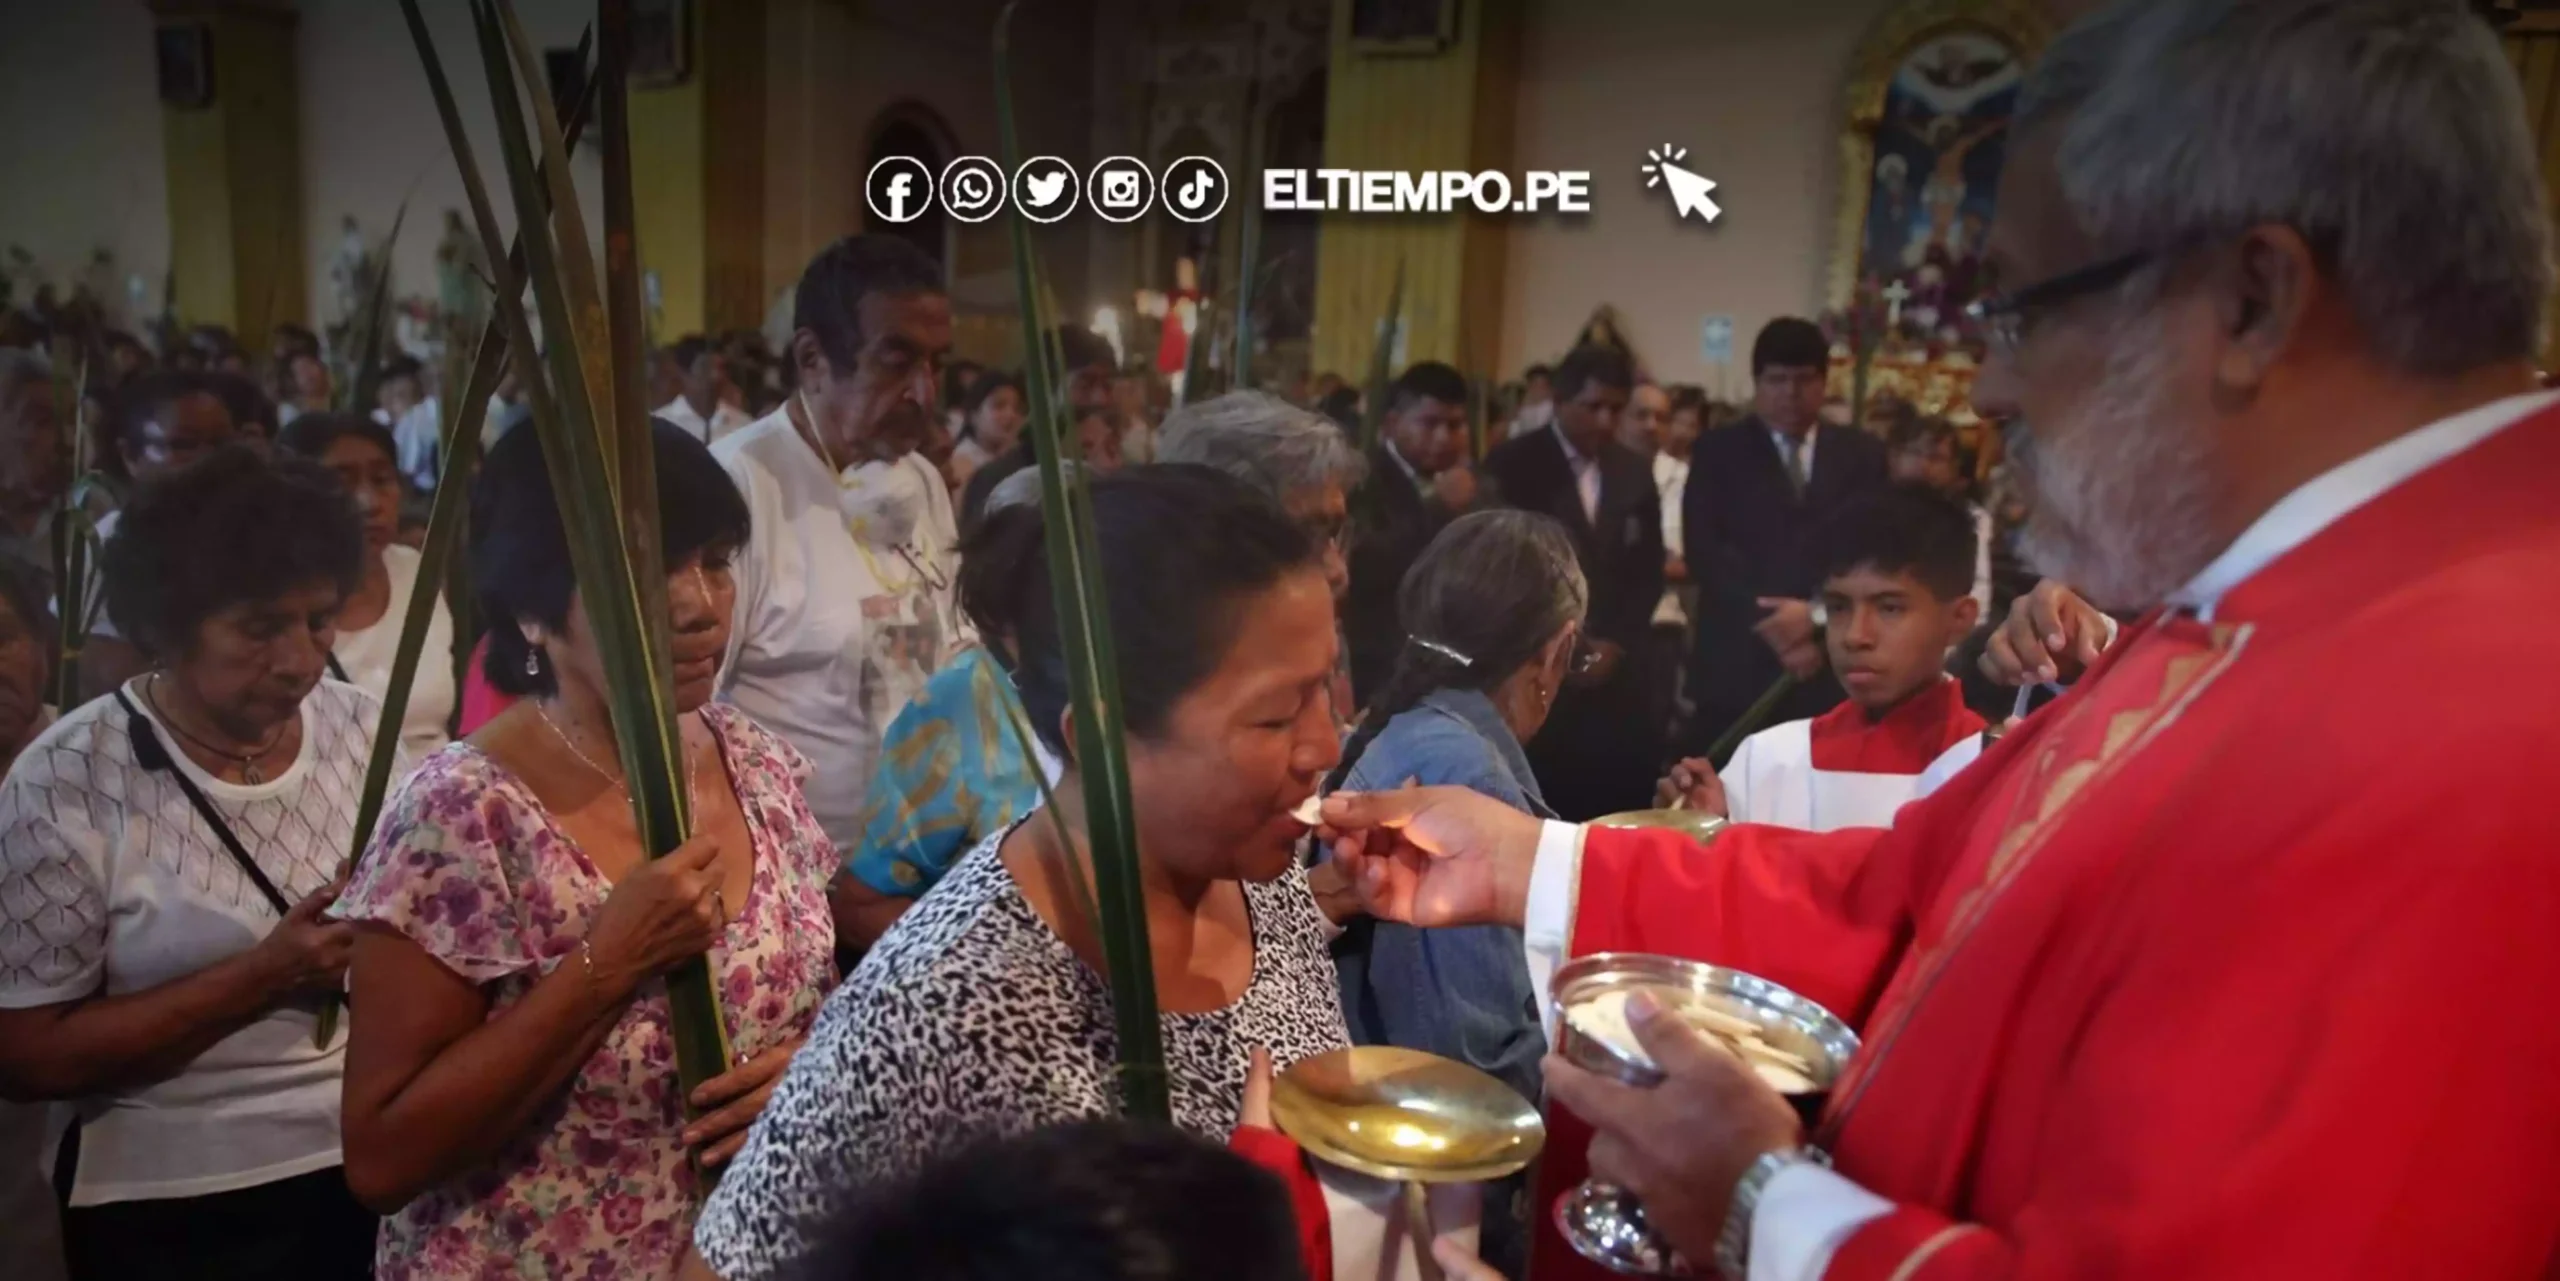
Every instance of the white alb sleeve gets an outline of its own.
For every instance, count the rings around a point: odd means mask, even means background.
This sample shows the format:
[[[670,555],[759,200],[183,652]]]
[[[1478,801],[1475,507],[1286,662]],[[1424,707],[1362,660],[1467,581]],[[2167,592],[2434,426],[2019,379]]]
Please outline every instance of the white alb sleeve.
[[[1584,829],[1578,825],[1549,820],[1543,824],[1528,885],[1522,924],[1524,953],[1531,985],[1550,1044],[1554,1042],[1551,987],[1554,974],[1569,957],[1570,938],[1579,880]]]
[[[1754,1210],[1751,1228],[1747,1281],[1819,1281],[1837,1251],[1860,1227],[1892,1211],[1891,1203],[1819,1163],[1801,1163],[1782,1169],[1768,1181]]]

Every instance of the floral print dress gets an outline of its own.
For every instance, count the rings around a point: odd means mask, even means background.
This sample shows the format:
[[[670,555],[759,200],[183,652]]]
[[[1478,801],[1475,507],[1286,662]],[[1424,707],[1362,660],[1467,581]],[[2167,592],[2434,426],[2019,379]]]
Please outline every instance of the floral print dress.
[[[564,1092],[488,1164],[418,1197],[383,1223],[375,1273],[379,1279],[586,1278],[638,1281],[673,1276],[706,1190],[679,1139],[684,1120],[665,987],[648,984]],[[393,797],[359,871],[338,902],[336,916],[390,926],[491,995],[493,1017],[559,964],[575,964],[578,944],[612,887],[519,779],[473,745],[458,742],[430,757]],[[834,977],[826,883],[838,860],[801,794],[808,765],[795,750],[736,710],[715,704],[701,709],[748,820],[756,861],[751,895],[710,957],[734,1054],[740,1060],[806,1034]]]

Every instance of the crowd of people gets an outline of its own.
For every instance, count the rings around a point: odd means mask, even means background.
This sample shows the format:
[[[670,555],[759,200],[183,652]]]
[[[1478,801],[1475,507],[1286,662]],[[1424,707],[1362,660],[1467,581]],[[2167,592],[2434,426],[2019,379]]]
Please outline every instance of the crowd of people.
[[[959,361],[942,269],[902,239],[855,235],[818,253],[795,287],[789,342],[688,336],[660,353],[652,434],[686,842],[648,858],[542,443],[503,390],[471,486],[466,600],[422,571],[415,517],[442,470],[443,388],[398,357],[356,413],[309,333],[280,330],[262,376],[226,336],[84,335],[101,553],[91,583],[56,582],[49,530],[73,480],[57,353],[0,353],[0,1269],[10,1278],[1328,1278],[1338,1275],[1599,1276],[1555,1231],[1554,1200],[1588,1173],[1626,1187],[1691,1263],[1750,1280],[2166,1275],[2541,1278],[2560,1255],[2560,1095],[2545,1080],[2560,1032],[2528,999],[2555,978],[2551,692],[2407,675],[2534,669],[2559,559],[2560,412],[2536,375],[2552,230],[2512,74],[2485,27],[2450,7],[2165,1],[2113,7],[2062,34],[2025,86],[1994,232],[1978,405],[2006,440],[1895,404],[1832,405],[1822,331],[1782,317],[1756,335],[1746,406],[1654,380],[1621,344],[1578,342],[1484,411],[1455,367],[1415,362],[1371,404],[1336,377],[1181,402],[1079,330],[1059,331],[1062,466],[1090,493],[1173,1126],[1129,1123],[1085,828],[1085,759],[1024,380]],[[1312,1159],[1272,1128],[1274,1073],[1348,1045],[1402,1045],[1474,1065],[1545,1109],[1548,1155],[1409,1231],[1394,1192]],[[1551,1053],[1550,988],[1560,963],[1610,950],[1708,959],[1786,984],[1858,1026],[1867,1043],[1817,1123],[1661,1010],[1630,1004],[1662,1084],[1631,1089]],[[664,974],[700,958],[718,995],[731,1069],[687,1091]],[[359,843],[363,783],[406,616],[434,596],[381,818]],[[84,688],[49,707],[63,600],[104,601],[76,647]],[[1591,822],[1660,804],[1732,819],[1713,839]],[[2464,1043],[2412,1059],[2414,1016]]]

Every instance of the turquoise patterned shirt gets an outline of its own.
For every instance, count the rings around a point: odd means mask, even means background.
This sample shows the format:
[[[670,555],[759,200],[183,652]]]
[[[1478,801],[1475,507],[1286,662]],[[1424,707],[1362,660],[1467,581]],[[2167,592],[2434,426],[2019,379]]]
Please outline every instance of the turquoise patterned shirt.
[[[1033,758],[1025,752],[1021,735],[1029,730],[1008,677],[983,646],[968,648],[939,670],[890,724],[867,792],[860,845],[848,855],[845,870],[875,891],[894,897],[918,898],[970,849],[1036,807],[1041,796]]]

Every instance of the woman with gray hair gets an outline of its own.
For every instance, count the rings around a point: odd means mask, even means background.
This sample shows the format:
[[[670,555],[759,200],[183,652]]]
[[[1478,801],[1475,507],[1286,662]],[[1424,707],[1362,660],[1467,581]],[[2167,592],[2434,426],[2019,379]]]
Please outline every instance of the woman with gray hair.
[[[1322,549],[1325,574],[1338,602],[1348,585],[1348,494],[1365,472],[1365,461],[1339,428],[1325,418],[1262,391],[1241,390],[1185,406],[1165,419],[1155,443],[1154,462],[1203,465],[1225,473],[1269,495]]]
[[[1243,389],[1184,407],[1166,418],[1154,446],[1156,463],[1202,465],[1221,471],[1270,496],[1319,547],[1324,573],[1339,611],[1350,584],[1348,495],[1366,473],[1365,459],[1332,421],[1267,393]],[[1331,695],[1337,722],[1347,724],[1356,709],[1348,644],[1337,623],[1338,657]]]
[[[1460,517],[1433,539],[1407,573],[1397,599],[1406,638],[1395,666],[1321,790],[1384,791],[1407,783],[1463,786],[1542,817],[1551,817],[1523,749],[1544,723],[1561,683],[1584,659],[1581,631],[1589,594],[1569,531],[1550,516],[1498,509]],[[1355,921],[1335,947],[1343,1007],[1355,1042],[1421,1049],[1463,1061],[1494,1075],[1532,1100],[1540,1096],[1543,1038],[1519,930],[1498,924],[1429,929],[1363,918]],[[1526,1256],[1527,1220],[1515,1203],[1528,1186],[1517,1176],[1487,1191],[1482,1244],[1484,1258],[1513,1276]]]

